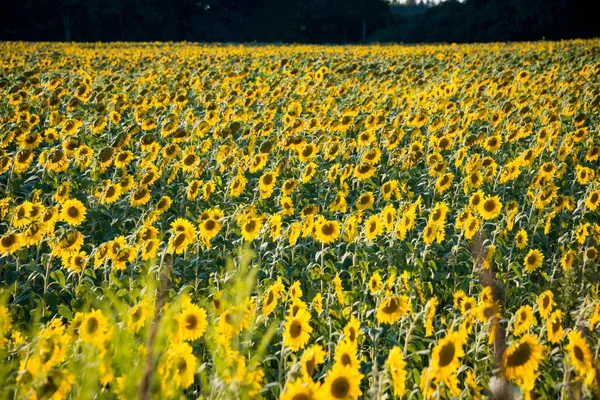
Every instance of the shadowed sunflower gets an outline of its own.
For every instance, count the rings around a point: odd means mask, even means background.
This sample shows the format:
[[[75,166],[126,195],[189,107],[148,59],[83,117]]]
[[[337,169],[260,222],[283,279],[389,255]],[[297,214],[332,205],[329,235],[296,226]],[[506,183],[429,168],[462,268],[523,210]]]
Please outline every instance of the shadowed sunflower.
[[[405,368],[407,364],[403,359],[402,352],[398,346],[394,346],[390,352],[387,360],[387,364],[388,370],[392,379],[392,383],[394,392],[394,395],[400,398],[405,395],[406,389],[406,377],[407,373]]]

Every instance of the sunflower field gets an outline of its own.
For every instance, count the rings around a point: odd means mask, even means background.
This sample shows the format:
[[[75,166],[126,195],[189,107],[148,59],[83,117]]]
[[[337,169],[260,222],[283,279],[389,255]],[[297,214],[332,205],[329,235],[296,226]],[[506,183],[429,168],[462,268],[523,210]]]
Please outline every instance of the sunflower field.
[[[589,398],[600,396],[600,162],[600,40],[556,42],[419,46],[228,46],[181,43],[0,43],[0,399],[170,398],[308,400],[312,399]]]

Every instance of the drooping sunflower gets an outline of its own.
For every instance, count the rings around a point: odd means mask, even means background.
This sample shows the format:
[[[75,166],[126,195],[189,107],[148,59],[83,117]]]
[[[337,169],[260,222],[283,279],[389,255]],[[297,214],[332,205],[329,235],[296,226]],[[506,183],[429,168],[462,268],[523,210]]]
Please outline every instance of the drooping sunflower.
[[[23,245],[20,234],[16,232],[9,232],[5,234],[0,238],[0,254],[11,254],[18,250]]]
[[[362,393],[359,386],[363,376],[357,369],[335,363],[333,367],[328,373],[323,384],[317,394],[317,399],[322,400],[356,400]]]
[[[537,337],[526,334],[520,338],[520,340],[514,343],[504,352],[503,359],[503,373],[506,378],[513,381],[519,380],[525,382],[530,382],[534,380],[540,363],[543,357],[543,347],[538,342]]]
[[[570,331],[567,336],[570,342],[564,347],[568,352],[570,362],[574,367],[579,377],[583,380],[585,384],[590,385],[593,383],[595,376],[595,364],[593,356],[588,343],[585,338],[584,339],[579,331]]]
[[[553,299],[553,292],[550,290],[548,290],[542,293],[541,293],[538,299],[538,312],[542,318],[547,318],[550,314],[554,305],[556,304]]]
[[[208,326],[206,310],[191,303],[186,303],[182,308],[181,312],[175,317],[178,323],[179,329],[179,336],[185,341],[194,341],[200,338],[205,332]]]
[[[524,260],[524,264],[526,272],[533,273],[537,269],[541,267],[543,262],[544,257],[540,250],[536,249],[530,249],[530,250]]]
[[[564,335],[564,330],[562,326],[562,322],[563,314],[561,310],[556,310],[552,312],[548,318],[547,322],[548,336],[548,340],[552,343],[557,343],[561,341]]]
[[[316,371],[317,366],[323,363],[326,354],[323,349],[320,345],[313,345],[304,351],[300,360],[302,368],[303,375],[307,378],[312,378]]]
[[[528,330],[531,325],[535,323],[535,319],[534,319],[532,307],[527,305],[520,307],[517,311],[515,315],[514,330],[513,332],[515,336],[520,336]]]
[[[310,339],[310,335],[313,330],[309,323],[310,319],[310,314],[306,311],[301,311],[294,315],[287,315],[285,325],[284,323],[283,344],[295,352],[305,347]]]
[[[131,192],[130,199],[130,203],[132,207],[140,207],[148,203],[151,197],[151,192],[146,186],[140,186]]]
[[[390,325],[394,324],[398,321],[405,315],[409,312],[410,305],[408,297],[405,295],[400,296],[392,296],[383,301],[379,306],[377,310],[376,317],[378,323],[384,323]]]
[[[406,367],[407,363],[403,359],[402,351],[398,346],[394,346],[390,352],[386,363],[389,372],[392,379],[392,386],[394,391],[394,395],[401,398],[405,395],[406,391],[406,378],[407,374]]]
[[[114,184],[110,183],[106,185],[102,193],[100,199],[100,204],[112,204],[117,201],[121,193],[121,189],[119,185]]]

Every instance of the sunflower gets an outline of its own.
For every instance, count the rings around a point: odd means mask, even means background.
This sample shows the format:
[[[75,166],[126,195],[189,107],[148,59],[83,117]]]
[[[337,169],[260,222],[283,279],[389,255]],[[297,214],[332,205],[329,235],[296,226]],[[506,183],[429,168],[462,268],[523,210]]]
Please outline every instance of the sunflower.
[[[78,329],[79,335],[82,341],[90,343],[100,347],[102,346],[104,342],[109,336],[109,326],[107,318],[103,314],[101,310],[92,309],[91,312],[84,314]]]
[[[494,152],[498,150],[501,147],[502,143],[502,139],[501,135],[496,135],[489,137],[487,137],[484,143],[484,148],[489,152]]]
[[[532,382],[535,378],[540,362],[543,358],[543,347],[537,342],[537,337],[525,334],[520,340],[514,343],[504,352],[503,359],[503,375],[510,380],[515,381],[519,380],[525,382]]]
[[[383,287],[383,282],[381,277],[378,271],[376,271],[371,277],[368,284],[370,293],[373,295],[379,292]]]
[[[24,244],[19,233],[15,232],[9,232],[0,237],[0,254],[11,254],[21,248]]]
[[[480,219],[472,215],[467,218],[467,219],[464,226],[464,234],[466,239],[470,239],[474,237],[477,232],[479,231],[481,224],[481,223]]]
[[[400,318],[407,314],[409,311],[410,305],[409,300],[407,296],[403,295],[404,296],[393,296],[389,297],[380,304],[377,309],[376,318],[378,323],[384,323],[390,325],[395,323],[400,320]]]
[[[366,163],[362,163],[355,167],[354,174],[359,181],[367,180],[373,176],[377,170],[376,167],[375,167],[370,164]]]
[[[550,314],[554,305],[557,304],[553,300],[553,291],[548,290],[540,294],[538,298],[538,312],[542,318],[547,318]]]
[[[313,345],[305,350],[302,355],[300,361],[302,367],[302,371],[303,375],[307,378],[312,378],[316,371],[316,367],[324,362],[324,359],[326,354],[323,349],[320,345]]]
[[[528,242],[528,235],[525,229],[521,229],[517,234],[515,238],[515,241],[517,248],[521,249],[525,248]]]
[[[309,323],[310,319],[310,314],[305,311],[300,311],[294,316],[289,314],[286,318],[286,321],[284,325],[283,342],[284,346],[288,347],[294,352],[304,348],[310,339],[310,335],[313,330]]]
[[[137,333],[143,327],[150,316],[150,307],[147,301],[142,301],[131,308],[128,313],[127,320],[127,329],[132,332]]]
[[[449,189],[452,184],[454,178],[454,174],[450,173],[446,173],[442,175],[436,180],[435,187],[437,193],[442,193]]]
[[[25,226],[31,222],[31,214],[33,207],[33,203],[29,202],[30,201],[26,201],[15,208],[13,219],[12,222],[12,226],[15,228],[20,228]]]
[[[548,318],[547,322],[548,336],[548,340],[552,343],[557,343],[561,341],[564,335],[564,331],[562,326],[563,312],[560,310],[556,310],[552,312]]]
[[[514,336],[520,336],[528,330],[531,325],[535,323],[533,314],[532,307],[528,305],[526,305],[519,308],[515,315],[514,330]]]
[[[141,245],[141,257],[143,261],[146,261],[152,258],[157,254],[159,247],[160,242],[156,239],[145,240]]]
[[[230,194],[233,197],[237,197],[241,195],[244,191],[247,183],[247,179],[242,175],[237,175],[231,182],[229,186]]]
[[[585,384],[590,385],[594,382],[595,374],[595,362],[588,343],[585,338],[584,339],[579,331],[571,331],[567,336],[570,342],[564,347],[568,352],[570,362],[574,367],[579,377],[583,380]]]
[[[120,185],[117,185],[110,183],[106,185],[101,194],[100,201],[101,204],[112,204],[117,201],[121,193],[121,189]]]
[[[259,235],[262,228],[263,223],[261,218],[245,218],[242,222],[241,226],[242,236],[245,241],[251,242],[256,239]]]
[[[431,355],[431,362],[430,366],[432,375],[436,381],[445,383],[449,382],[449,378],[454,375],[460,366],[460,358],[464,356],[463,344],[466,342],[466,333],[458,331],[448,334],[445,338],[440,340],[437,345],[433,348]]]
[[[317,383],[316,385],[310,378],[302,377],[301,378],[297,378],[295,382],[286,384],[285,391],[281,393],[280,400],[315,400],[317,391],[319,387]]]
[[[479,203],[478,210],[479,214],[486,220],[491,220],[497,217],[500,213],[502,206],[502,204],[499,199],[499,196],[486,196],[486,198]]]
[[[68,231],[57,239],[52,246],[51,254],[62,258],[66,254],[76,252],[80,250],[84,242],[84,238],[82,233],[77,231]]]
[[[344,366],[348,366],[358,370],[360,366],[360,363],[358,359],[356,354],[357,348],[356,344],[346,338],[346,339],[340,341],[340,343],[336,346],[334,359],[336,364],[339,364]]]
[[[261,198],[266,198],[264,199],[270,198],[275,187],[276,183],[277,174],[271,171],[265,173],[260,177],[259,182],[259,190]]]
[[[157,368],[158,373],[161,378],[161,383],[162,391],[168,397],[175,397],[172,392],[173,387],[178,388],[185,389],[192,385],[194,381],[194,375],[197,369],[197,359],[193,354],[193,350],[191,346],[184,342],[172,342],[166,352],[162,355],[162,359]]]
[[[380,214],[374,214],[369,217],[365,223],[364,230],[364,235],[367,240],[371,241],[375,240],[378,236],[382,234],[385,227],[381,220]]]
[[[542,253],[536,249],[531,249],[528,253],[524,260],[524,265],[527,273],[533,273],[537,269],[541,267],[543,262],[544,257]]]
[[[276,289],[272,287],[267,289],[262,302],[262,312],[263,316],[269,316],[278,304],[278,293]]]
[[[373,208],[374,200],[373,194],[371,192],[367,192],[367,193],[362,194],[356,202],[356,206],[358,210],[364,210]]]
[[[328,373],[323,384],[317,393],[317,399],[322,400],[353,400],[358,399],[362,392],[360,389],[360,383],[363,377],[357,369],[335,363],[333,367]]]
[[[140,207],[148,203],[151,197],[151,194],[147,187],[143,186],[138,186],[135,190],[131,192],[130,199],[130,203],[132,207]]]
[[[204,220],[199,224],[199,228],[201,237],[209,241],[213,239],[220,231],[221,227],[219,220],[212,218]]]
[[[207,320],[207,314],[205,310],[192,303],[186,303],[183,307],[180,313],[175,317],[179,328],[179,336],[185,341],[194,341],[202,337],[206,330],[208,325]]]
[[[403,359],[402,351],[398,346],[394,346],[390,352],[386,364],[392,380],[392,385],[395,397],[401,398],[405,395],[406,391],[406,379],[407,373],[406,369],[407,363]]]

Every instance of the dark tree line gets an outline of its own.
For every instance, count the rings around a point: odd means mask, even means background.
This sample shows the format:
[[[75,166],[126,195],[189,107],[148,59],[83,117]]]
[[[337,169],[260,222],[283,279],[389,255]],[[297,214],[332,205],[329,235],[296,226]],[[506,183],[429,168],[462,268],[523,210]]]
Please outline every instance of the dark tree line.
[[[467,0],[462,3],[450,0],[435,6],[420,5],[414,2],[405,6],[391,5],[385,0],[82,0],[4,0],[0,12],[0,40],[86,41],[168,41],[235,42],[355,43],[368,41],[395,42],[460,42],[553,39],[600,36],[595,0]]]

